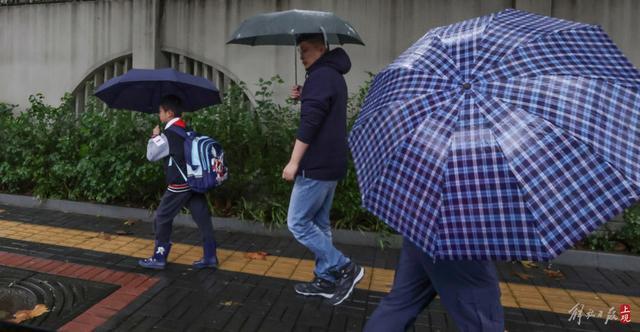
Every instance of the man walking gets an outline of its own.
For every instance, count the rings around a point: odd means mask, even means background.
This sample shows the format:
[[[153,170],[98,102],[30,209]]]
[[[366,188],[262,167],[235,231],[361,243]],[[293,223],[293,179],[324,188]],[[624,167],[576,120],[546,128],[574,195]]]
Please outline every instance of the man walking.
[[[307,77],[303,88],[295,86],[290,97],[301,100],[301,119],[291,159],[283,171],[283,179],[295,182],[291,196],[288,214],[288,227],[298,241],[314,253],[316,257],[315,276],[313,281],[295,285],[295,291],[299,294],[310,296],[321,296],[329,299],[329,304],[338,305],[349,297],[355,286],[364,276],[364,269],[352,262],[333,246],[330,221],[329,217],[337,182],[345,176],[347,167],[346,110],[348,95],[346,83],[343,76],[350,70],[351,65],[349,57],[343,49],[339,48],[329,51],[321,34],[303,34],[298,37],[297,41]]]

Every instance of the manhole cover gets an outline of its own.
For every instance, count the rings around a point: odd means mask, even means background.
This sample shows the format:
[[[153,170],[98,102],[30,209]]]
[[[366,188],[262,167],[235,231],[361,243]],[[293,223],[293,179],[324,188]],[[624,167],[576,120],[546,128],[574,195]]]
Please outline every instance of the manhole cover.
[[[119,288],[120,286],[58,276],[0,266],[0,320],[11,319],[15,311],[32,309],[38,304],[44,304],[50,311],[42,315],[22,322],[27,325],[56,329],[68,322]]]
[[[0,319],[10,319],[12,314],[20,310],[28,310],[34,308],[37,303],[37,298],[36,294],[29,290],[24,288],[20,285],[14,286],[16,285],[9,284],[9,286],[3,285],[0,286]]]

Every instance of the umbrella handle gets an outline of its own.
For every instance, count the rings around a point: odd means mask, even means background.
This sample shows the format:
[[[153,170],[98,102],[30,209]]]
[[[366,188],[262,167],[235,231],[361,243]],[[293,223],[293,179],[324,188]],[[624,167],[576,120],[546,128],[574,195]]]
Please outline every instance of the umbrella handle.
[[[297,74],[297,56],[296,47],[295,44],[293,49],[294,59],[294,81],[296,86],[298,85]]]
[[[329,51],[330,49],[329,45],[328,36],[326,32],[326,31],[322,25],[320,28],[320,29],[323,35],[323,37],[325,45],[326,51]]]
[[[294,83],[296,87],[298,86],[297,67],[297,55],[296,46],[297,48],[296,41],[296,37],[292,29],[292,36],[294,40],[294,46],[293,50],[294,60]],[[295,99],[293,101],[294,106],[296,104],[297,104],[298,101]]]

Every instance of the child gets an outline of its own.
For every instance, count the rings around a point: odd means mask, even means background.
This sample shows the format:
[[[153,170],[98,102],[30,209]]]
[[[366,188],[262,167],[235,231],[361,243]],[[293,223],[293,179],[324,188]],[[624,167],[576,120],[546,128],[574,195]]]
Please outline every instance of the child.
[[[193,263],[193,267],[198,269],[207,268],[216,268],[218,263],[216,255],[216,243],[214,238],[212,221],[205,195],[191,191],[186,181],[186,163],[184,157],[184,139],[175,131],[183,131],[187,128],[185,122],[181,119],[182,103],[178,96],[168,95],[161,100],[159,108],[159,117],[161,122],[165,124],[164,133],[160,134],[160,128],[156,126],[147,147],[147,158],[151,161],[163,160],[167,188],[156,211],[156,215],[154,220],[155,242],[154,254],[150,257],[139,261],[139,265],[145,268],[156,269],[164,269],[171,247],[170,237],[174,218],[184,206],[188,207],[202,235],[203,241],[203,258]]]

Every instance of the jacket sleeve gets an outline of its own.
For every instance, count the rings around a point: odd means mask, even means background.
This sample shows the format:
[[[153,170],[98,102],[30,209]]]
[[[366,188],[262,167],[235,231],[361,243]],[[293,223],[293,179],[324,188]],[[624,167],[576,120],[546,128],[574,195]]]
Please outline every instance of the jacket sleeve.
[[[147,159],[150,161],[157,161],[169,155],[169,146],[167,138],[164,134],[159,135],[153,138],[149,139],[147,146]]]
[[[334,88],[331,84],[332,80],[332,70],[322,68],[312,73],[307,79],[302,90],[301,101],[301,114],[300,123],[297,134],[297,139],[307,144],[311,144],[319,130],[322,126],[325,118],[330,111],[332,100],[334,93]]]

